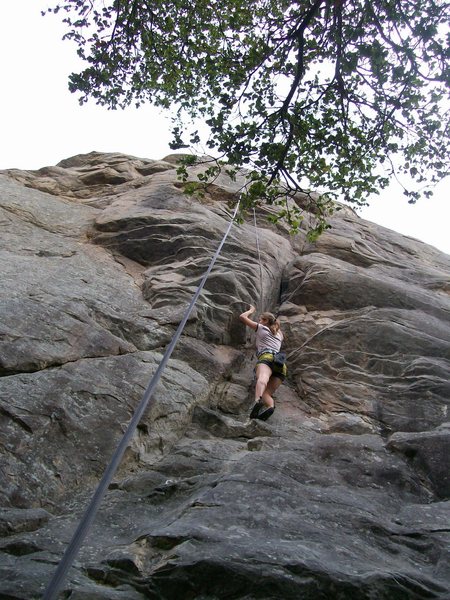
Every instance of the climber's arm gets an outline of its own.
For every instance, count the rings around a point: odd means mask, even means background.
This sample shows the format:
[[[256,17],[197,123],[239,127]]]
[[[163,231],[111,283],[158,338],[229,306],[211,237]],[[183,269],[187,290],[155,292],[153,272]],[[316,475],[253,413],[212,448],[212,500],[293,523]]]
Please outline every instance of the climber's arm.
[[[257,329],[258,325],[259,324],[251,319],[250,320],[250,315],[252,315],[255,311],[256,309],[252,304],[249,309],[241,314],[239,318],[245,325],[255,330]]]

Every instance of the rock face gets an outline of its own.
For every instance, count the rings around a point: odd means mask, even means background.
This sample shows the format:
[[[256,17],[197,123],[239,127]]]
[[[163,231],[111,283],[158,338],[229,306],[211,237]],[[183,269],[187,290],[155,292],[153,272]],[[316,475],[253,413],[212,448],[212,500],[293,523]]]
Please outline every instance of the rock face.
[[[251,220],[234,226],[156,391],[155,402],[142,419],[60,595],[71,600],[160,599],[392,599],[450,598],[449,524],[450,388],[450,257],[427,245],[359,219],[349,208],[337,212],[328,231],[314,245],[265,220],[267,209],[257,211],[258,230]],[[0,486],[0,599],[31,600],[42,596],[83,512],[228,225],[241,182],[219,178],[201,201],[185,197],[177,180],[174,156],[156,162],[117,154],[90,153],[34,172],[11,170],[0,173],[1,249],[0,372],[1,455]],[[253,339],[236,318],[251,303],[279,313],[285,335],[290,376],[277,393],[277,410],[267,423],[247,419],[253,396]]]

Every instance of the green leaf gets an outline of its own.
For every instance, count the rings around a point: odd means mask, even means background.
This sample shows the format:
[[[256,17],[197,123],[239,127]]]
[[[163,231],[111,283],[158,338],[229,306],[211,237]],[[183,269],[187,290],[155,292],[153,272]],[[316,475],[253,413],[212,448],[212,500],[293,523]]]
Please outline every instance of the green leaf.
[[[318,189],[335,199],[345,199],[360,206],[386,185],[396,163],[395,176],[405,175],[417,184],[408,197],[413,203],[428,191],[422,184],[426,181],[432,184],[448,174],[449,155],[448,96],[450,73],[448,67],[447,12],[441,0],[410,0],[406,2],[307,2],[255,0],[249,4],[229,0],[219,3],[201,0],[195,3],[195,11],[187,0],[117,2],[100,0],[68,0],[48,11],[62,15],[67,31],[65,38],[74,42],[85,65],[81,72],[70,75],[69,86],[83,104],[89,99],[113,109],[150,102],[175,113],[172,150],[204,144],[214,156],[223,158],[230,172],[246,164],[251,182],[245,192],[247,206],[262,202],[276,208],[281,197],[293,197],[299,191]],[[325,230],[326,217],[319,200],[311,201],[308,210],[316,212],[321,223],[310,233],[314,237]],[[205,187],[218,174],[214,169],[202,172],[199,182]],[[198,118],[210,128],[205,137],[197,130],[187,133]],[[287,212],[283,215],[294,231],[300,227],[298,217]],[[180,179],[188,181],[187,164],[179,170]]]

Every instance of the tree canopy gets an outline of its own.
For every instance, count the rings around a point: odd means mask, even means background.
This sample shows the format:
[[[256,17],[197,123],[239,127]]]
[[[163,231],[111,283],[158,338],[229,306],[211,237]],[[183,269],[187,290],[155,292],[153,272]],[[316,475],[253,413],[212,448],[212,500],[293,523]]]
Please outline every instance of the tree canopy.
[[[324,216],[326,198],[337,198],[360,204],[388,185],[389,179],[403,174],[411,185],[405,192],[411,202],[433,193],[424,184],[433,184],[448,174],[449,3],[440,0],[223,0],[65,0],[49,11],[63,14],[68,29],[65,37],[76,41],[79,56],[86,61],[86,69],[70,76],[69,90],[79,93],[82,104],[90,98],[113,109],[148,102],[174,111],[174,148],[195,145],[203,140],[194,125],[200,118],[210,129],[205,144],[210,154],[221,158],[231,168],[247,167],[252,175],[245,197],[248,204],[262,199],[275,203],[286,191],[313,190],[327,193],[316,200],[318,214]]]

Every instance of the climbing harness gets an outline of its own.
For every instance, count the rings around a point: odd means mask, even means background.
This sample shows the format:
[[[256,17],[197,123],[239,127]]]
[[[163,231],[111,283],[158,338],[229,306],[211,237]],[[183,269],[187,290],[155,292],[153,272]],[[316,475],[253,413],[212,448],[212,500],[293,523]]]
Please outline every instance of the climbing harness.
[[[276,366],[281,367],[285,364],[286,360],[286,353],[281,351],[277,352],[269,349],[264,349],[257,353],[257,359],[262,361],[267,360],[271,361]]]
[[[208,268],[204,274],[194,295],[155,373],[151,379],[137,408],[99,483],[95,492],[52,578],[43,595],[43,600],[55,600],[64,582],[66,575],[74,560],[94,520],[102,499],[105,494],[120,463],[127,447],[147,407],[151,405],[152,395],[190,315],[211,271],[220,253],[235,220],[240,203],[239,197],[236,207],[224,236],[213,257]]]
[[[268,365],[271,369],[273,375],[278,377],[284,380],[287,375],[286,354],[283,352],[275,352],[271,350],[264,350],[257,354],[257,364],[264,364]]]

